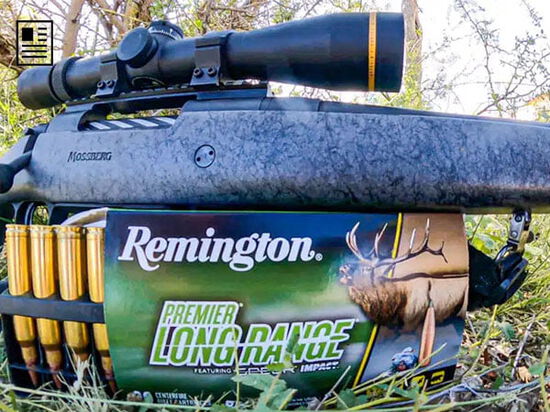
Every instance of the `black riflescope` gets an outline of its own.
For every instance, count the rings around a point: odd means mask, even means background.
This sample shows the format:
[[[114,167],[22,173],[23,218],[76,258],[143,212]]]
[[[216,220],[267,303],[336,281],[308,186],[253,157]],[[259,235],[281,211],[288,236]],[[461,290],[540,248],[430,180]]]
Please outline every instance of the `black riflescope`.
[[[138,28],[128,32],[115,51],[108,54],[86,58],[69,58],[50,66],[31,68],[22,73],[18,81],[18,94],[21,101],[27,108],[36,109],[54,106],[71,100],[106,95],[104,91],[112,87],[111,96],[124,92],[149,88],[185,84],[200,84],[198,77],[220,74],[220,81],[253,79],[265,81],[275,81],[336,90],[371,91],[396,91],[400,89],[403,66],[404,40],[404,22],[401,13],[346,13],[329,15],[281,24],[248,32],[224,32],[210,33],[202,37],[184,39],[181,29],[167,22],[154,22],[148,29]],[[201,69],[209,58],[216,60],[217,55],[220,66]]]

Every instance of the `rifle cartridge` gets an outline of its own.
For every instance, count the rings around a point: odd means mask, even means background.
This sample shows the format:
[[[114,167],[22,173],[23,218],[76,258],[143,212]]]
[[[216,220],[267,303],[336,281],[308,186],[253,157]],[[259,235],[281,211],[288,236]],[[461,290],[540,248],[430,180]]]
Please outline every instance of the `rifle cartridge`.
[[[27,225],[15,224],[7,224],[5,237],[6,241],[8,274],[8,285],[9,291],[12,296],[19,296],[31,293],[31,275],[29,269],[29,230]],[[28,317],[13,315],[13,322],[16,339],[21,347],[22,358],[29,369],[28,372],[34,386],[39,385],[39,380],[37,372],[33,370],[38,362],[38,353],[35,345],[36,335],[36,331],[33,319]]]
[[[104,303],[104,228],[90,227],[86,230],[87,260],[89,295],[91,301],[97,303]],[[96,322],[93,326],[93,331],[96,348],[100,354],[102,367],[106,378],[114,391],[116,391],[113,374],[112,362],[109,351],[109,344],[106,326],[105,324],[97,324]]]
[[[60,294],[62,299],[68,301],[78,300],[82,298],[86,291],[85,260],[85,247],[83,231],[82,227],[64,226],[55,226],[55,231],[57,238],[57,249],[59,276]],[[87,360],[89,340],[87,325],[85,323],[70,321],[65,321],[63,325],[65,334],[65,341],[74,353],[75,357],[83,361]]]
[[[55,236],[54,228],[52,226],[40,225],[30,225],[31,266],[33,289],[34,297],[41,299],[46,299],[54,297],[57,293],[57,285],[58,279],[56,269]],[[62,365],[61,334],[59,322],[55,320],[41,318],[37,318],[37,325],[39,341],[44,349],[47,363],[52,373],[52,377],[57,387],[61,387],[61,383],[57,375]]]

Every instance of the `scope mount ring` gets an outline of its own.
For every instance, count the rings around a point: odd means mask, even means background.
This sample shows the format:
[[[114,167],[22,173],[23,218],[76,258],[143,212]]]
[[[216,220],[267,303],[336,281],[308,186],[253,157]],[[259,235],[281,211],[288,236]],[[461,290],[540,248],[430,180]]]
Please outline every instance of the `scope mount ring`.
[[[223,47],[225,46],[228,36],[234,31],[223,31],[210,34],[195,40],[195,46],[194,59],[195,67],[191,79],[190,86],[196,88],[202,88],[219,87],[224,75],[224,70]]]

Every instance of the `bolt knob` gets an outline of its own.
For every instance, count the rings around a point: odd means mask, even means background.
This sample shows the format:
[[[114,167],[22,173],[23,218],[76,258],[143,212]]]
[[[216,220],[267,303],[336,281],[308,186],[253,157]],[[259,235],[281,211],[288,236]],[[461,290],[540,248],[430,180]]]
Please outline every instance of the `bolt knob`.
[[[5,193],[9,191],[13,185],[14,179],[16,172],[10,165],[6,164],[0,164],[0,193]]]

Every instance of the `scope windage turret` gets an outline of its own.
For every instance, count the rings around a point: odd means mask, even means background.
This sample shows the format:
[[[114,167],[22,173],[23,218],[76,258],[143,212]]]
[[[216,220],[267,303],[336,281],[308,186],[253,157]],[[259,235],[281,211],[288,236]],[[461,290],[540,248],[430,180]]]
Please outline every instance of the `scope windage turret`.
[[[396,13],[348,13],[323,16],[287,23],[248,32],[224,32],[210,33],[200,38],[184,39],[180,29],[166,22],[154,22],[149,29],[139,28],[128,33],[114,53],[87,58],[70,58],[57,63],[51,67],[38,67],[24,71],[18,80],[18,93],[21,101],[27,108],[36,109],[50,107],[67,101],[95,96],[100,98],[114,96],[124,92],[153,87],[189,84],[193,87],[212,87],[211,78],[216,78],[215,87],[226,81],[252,79],[290,83],[336,90],[373,91],[399,91],[403,69],[404,29],[403,15]]]

